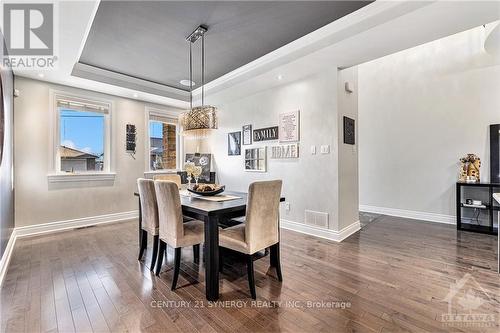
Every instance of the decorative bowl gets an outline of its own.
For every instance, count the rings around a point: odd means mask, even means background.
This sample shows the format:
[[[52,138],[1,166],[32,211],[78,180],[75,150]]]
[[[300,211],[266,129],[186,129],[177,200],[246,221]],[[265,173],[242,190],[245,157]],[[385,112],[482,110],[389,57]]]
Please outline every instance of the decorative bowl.
[[[202,189],[202,186],[198,185],[198,188],[195,184],[193,187],[194,188],[188,188],[187,190],[192,193],[204,196],[213,196],[221,193],[225,190],[225,186],[223,184],[222,186],[210,184],[212,186],[216,188],[213,190],[197,190],[201,187]],[[200,185],[204,185],[206,184],[202,184]]]

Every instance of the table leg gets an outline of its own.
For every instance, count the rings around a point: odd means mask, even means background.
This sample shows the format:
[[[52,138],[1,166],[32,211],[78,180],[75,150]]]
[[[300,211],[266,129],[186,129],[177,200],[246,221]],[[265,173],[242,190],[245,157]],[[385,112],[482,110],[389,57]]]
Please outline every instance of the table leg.
[[[218,219],[215,217],[209,216],[205,218],[205,247],[206,251],[205,268],[205,274],[206,296],[207,300],[212,301],[216,301],[219,297],[219,244],[218,223]]]

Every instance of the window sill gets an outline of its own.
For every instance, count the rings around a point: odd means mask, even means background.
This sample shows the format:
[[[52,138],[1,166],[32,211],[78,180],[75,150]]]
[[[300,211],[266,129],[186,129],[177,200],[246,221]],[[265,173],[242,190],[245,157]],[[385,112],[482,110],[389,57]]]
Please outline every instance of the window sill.
[[[50,183],[57,183],[78,182],[101,181],[114,181],[116,173],[104,172],[97,173],[59,173],[51,174],[47,175],[48,181]]]

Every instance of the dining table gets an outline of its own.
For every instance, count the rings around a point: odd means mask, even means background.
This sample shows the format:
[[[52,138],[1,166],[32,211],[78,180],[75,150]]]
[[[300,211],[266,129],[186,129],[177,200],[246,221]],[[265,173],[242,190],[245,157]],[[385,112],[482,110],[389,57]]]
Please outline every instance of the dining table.
[[[204,222],[205,270],[205,283],[206,299],[210,301],[216,301],[219,297],[219,223],[237,217],[245,216],[247,203],[248,194],[244,192],[225,191],[224,195],[236,197],[231,200],[219,201],[205,200],[207,199],[193,194],[184,194],[180,196],[183,215],[197,219]],[[139,239],[141,239],[142,217],[142,211],[140,199],[138,192],[134,192],[135,196],[139,197]],[[280,202],[286,201],[284,197],[280,197]]]

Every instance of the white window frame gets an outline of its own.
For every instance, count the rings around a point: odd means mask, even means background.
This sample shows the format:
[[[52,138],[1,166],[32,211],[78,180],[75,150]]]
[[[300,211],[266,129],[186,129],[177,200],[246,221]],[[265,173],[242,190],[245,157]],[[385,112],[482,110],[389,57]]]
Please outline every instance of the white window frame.
[[[51,89],[49,92],[50,96],[49,101],[50,128],[49,132],[50,136],[49,140],[50,144],[49,153],[49,170],[48,179],[49,183],[64,182],[99,181],[113,181],[116,175],[113,168],[113,163],[111,141],[112,128],[111,123],[113,108],[113,101],[103,99],[91,94],[77,94],[61,91]],[[58,100],[66,100],[78,103],[91,104],[108,108],[109,112],[104,114],[104,150],[103,171],[74,172],[70,173],[61,171],[61,163],[59,154],[60,136],[60,114],[58,106]]]
[[[145,170],[144,174],[147,175],[174,173],[182,169],[182,159],[184,148],[180,130],[180,125],[178,120],[181,113],[181,110],[166,109],[162,109],[155,107],[149,106],[145,106],[145,125],[146,129],[145,148]],[[164,117],[168,119],[175,119],[175,122],[167,122],[170,124],[176,125],[176,169],[151,170],[150,167],[150,124],[149,124],[151,116]]]

